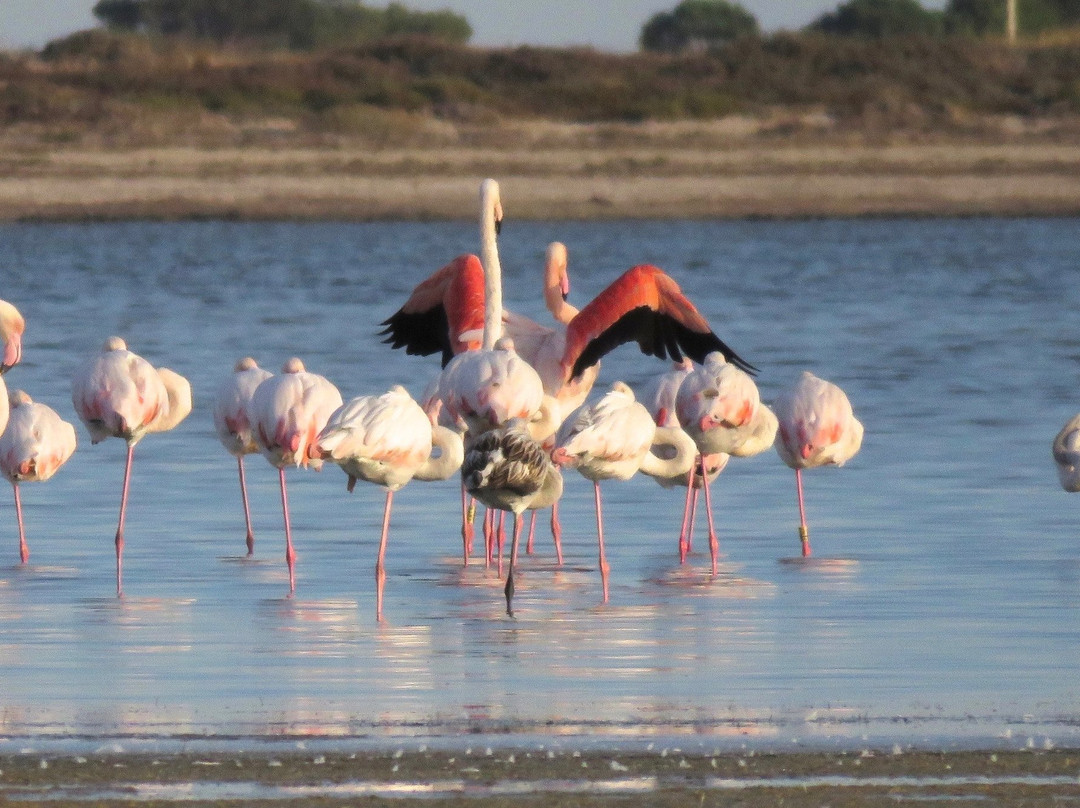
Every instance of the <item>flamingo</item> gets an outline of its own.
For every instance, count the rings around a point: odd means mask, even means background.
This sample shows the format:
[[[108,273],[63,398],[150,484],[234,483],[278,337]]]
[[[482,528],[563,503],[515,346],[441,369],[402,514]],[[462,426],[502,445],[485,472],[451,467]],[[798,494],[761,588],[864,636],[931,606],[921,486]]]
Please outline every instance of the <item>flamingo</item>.
[[[595,403],[582,405],[564,421],[557,434],[552,459],[560,466],[576,468],[585,477],[593,482],[597,524],[600,569],[603,587],[603,601],[608,602],[608,565],[605,552],[599,482],[606,479],[626,480],[638,471],[652,476],[671,477],[689,472],[693,465],[696,452],[693,442],[680,430],[656,426],[647,409],[636,400],[631,389],[624,382],[615,382],[608,393]],[[652,452],[651,448],[659,445],[670,447],[664,452],[672,455],[665,459]]]
[[[504,591],[507,614],[513,618],[514,573],[517,557],[517,547],[521,530],[520,515],[526,509],[535,510],[552,506],[561,496],[563,488],[562,475],[545,450],[529,433],[528,422],[516,417],[497,429],[485,432],[471,446],[461,467],[463,483],[467,491],[489,508],[512,512],[514,518],[509,567]]]
[[[803,469],[829,465],[841,466],[859,451],[864,431],[862,424],[855,418],[848,398],[840,387],[804,371],[794,386],[783,391],[775,398],[774,407],[779,423],[779,431],[775,443],[776,450],[785,463],[795,471],[800,515],[799,533],[803,557],[810,557],[811,551],[805,514],[801,475]]]
[[[687,490],[678,544],[680,556],[680,563],[684,563],[690,548],[694,514],[697,506],[698,492],[707,484],[711,484],[727,465],[732,455],[721,452],[703,455],[690,472],[668,478],[656,477],[657,482],[664,487],[685,486]],[[654,377],[642,398],[658,427],[681,428],[676,409],[678,391],[683,381],[693,370],[692,362],[685,357],[681,362],[677,362],[671,370]],[[702,477],[702,461],[706,472]]]
[[[707,464],[706,458],[719,453],[737,457],[749,457],[760,453],[772,445],[777,427],[776,417],[770,409],[761,403],[758,389],[749,374],[726,360],[721,352],[713,352],[706,356],[704,362],[685,377],[679,386],[676,397],[676,412],[678,420],[697,447],[699,465]],[[709,542],[714,574],[717,570],[718,542],[713,521],[709,476],[705,474],[703,483],[708,521]],[[684,543],[680,543],[681,558],[689,551],[689,532]]]
[[[185,378],[167,368],[155,369],[148,361],[128,350],[123,338],[113,336],[106,340],[100,353],[76,370],[72,386],[72,400],[76,412],[90,434],[92,445],[111,437],[119,437],[127,443],[127,449],[119,519],[115,540],[117,567],[117,596],[122,598],[122,555],[124,543],[124,526],[134,446],[148,433],[168,431],[180,423],[191,412],[191,387]]]
[[[543,383],[535,370],[517,355],[513,341],[502,334],[502,283],[497,238],[503,216],[499,184],[494,179],[485,179],[480,185],[480,222],[481,256],[479,262],[483,284],[479,289],[472,283],[459,297],[466,299],[478,298],[481,309],[474,305],[463,307],[464,319],[475,326],[477,315],[482,311],[482,341],[479,349],[459,339],[460,352],[447,363],[438,382],[438,389],[449,419],[466,423],[466,443],[470,443],[486,431],[496,428],[514,418],[523,418],[531,422],[535,437],[553,434],[557,424],[557,409],[553,402],[544,400]],[[468,564],[470,537],[468,513],[463,493],[463,515],[462,534],[465,564]],[[464,332],[464,337],[477,336],[473,328]],[[475,267],[474,261],[464,258],[464,264]],[[454,277],[464,282],[464,276],[459,274]],[[456,322],[456,314],[449,321]]]
[[[1068,492],[1080,492],[1080,413],[1068,421],[1053,441],[1052,453],[1063,489]]]
[[[0,300],[0,341],[3,345],[2,356],[0,356],[0,374],[4,373],[20,362],[22,353],[22,339],[25,328],[25,319],[14,305],[4,300]],[[4,401],[8,400],[5,394]]]
[[[281,375],[271,376],[260,383],[253,393],[248,413],[253,435],[260,452],[278,470],[286,539],[286,560],[289,572],[290,596],[295,592],[295,553],[291,537],[285,473],[286,466],[293,465],[320,469],[322,464],[315,447],[316,439],[331,415],[343,402],[338,389],[324,377],[306,371],[301,360],[294,357],[284,363]]]
[[[33,402],[29,395],[19,389],[10,395],[10,417],[7,427],[0,436],[0,472],[12,483],[18,522],[21,564],[26,564],[29,556],[25,535],[19,487],[20,482],[48,480],[70,458],[76,447],[76,434],[73,425],[65,421],[51,408],[44,404]]]
[[[315,453],[338,464],[348,476],[347,491],[352,492],[357,478],[383,486],[386,492],[382,531],[375,570],[377,587],[376,614],[378,622],[383,621],[383,594],[386,577],[384,565],[393,495],[412,479],[430,481],[447,479],[461,467],[464,451],[461,436],[447,427],[434,426],[423,409],[401,385],[395,385],[384,395],[358,397],[339,407],[330,417],[315,442]],[[435,448],[439,453],[436,458],[431,455]]]
[[[585,400],[597,375],[600,358],[625,342],[637,341],[643,353],[663,358],[669,355],[678,362],[685,355],[699,362],[711,351],[721,351],[728,360],[750,373],[756,370],[719,339],[673,279],[657,267],[643,263],[626,271],[580,311],[566,303],[564,297],[568,290],[566,247],[554,241],[547,250],[544,274],[544,300],[556,321],[555,328],[547,328],[520,315],[504,312],[505,331],[515,342],[522,357],[539,370],[545,392],[560,402],[562,412],[569,412]],[[404,305],[383,323],[384,342],[411,355],[429,355],[441,352],[444,366],[457,354],[475,349],[484,307],[482,262],[473,255],[462,255],[418,285]]]
[[[247,556],[254,556],[254,537],[245,480],[244,456],[258,451],[248,417],[247,410],[255,390],[261,382],[272,376],[270,372],[259,367],[253,358],[245,357],[237,362],[232,373],[219,387],[215,401],[213,417],[218,437],[228,452],[237,458],[239,477],[246,528]]]

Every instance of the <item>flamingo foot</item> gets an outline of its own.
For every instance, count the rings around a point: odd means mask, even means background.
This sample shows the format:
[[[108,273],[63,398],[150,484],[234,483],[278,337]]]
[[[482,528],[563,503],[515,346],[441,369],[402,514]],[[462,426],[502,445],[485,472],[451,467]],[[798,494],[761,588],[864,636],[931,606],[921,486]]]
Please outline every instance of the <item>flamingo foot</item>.
[[[802,547],[802,557],[806,558],[811,556],[811,549],[809,540],[808,529],[807,525],[800,525],[798,531]]]
[[[29,556],[28,548],[24,540],[20,540],[20,558],[21,564],[27,564]]]
[[[247,555],[249,557],[254,557],[254,544],[255,542],[253,534],[249,531],[246,537]]]
[[[603,595],[603,603],[609,603],[609,592],[608,577],[610,569],[610,565],[605,561],[600,562],[600,569],[602,581]]]

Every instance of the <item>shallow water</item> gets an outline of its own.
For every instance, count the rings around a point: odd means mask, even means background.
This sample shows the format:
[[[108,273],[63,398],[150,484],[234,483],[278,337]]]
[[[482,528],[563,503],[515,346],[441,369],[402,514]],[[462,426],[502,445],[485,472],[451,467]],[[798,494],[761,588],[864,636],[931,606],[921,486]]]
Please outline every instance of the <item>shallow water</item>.
[[[844,386],[867,433],[861,453],[843,468],[808,472],[805,482],[814,562],[791,563],[799,551],[793,475],[773,453],[731,463],[713,490],[723,566],[713,581],[700,525],[689,564],[679,566],[676,539],[682,496],[645,478],[604,487],[612,602],[602,606],[590,484],[570,475],[562,509],[566,565],[557,569],[544,523],[518,577],[514,621],[505,616],[501,582],[481,565],[461,566],[457,485],[412,483],[396,496],[387,562],[386,625],[375,623],[373,567],[383,504],[382,490],[362,484],[349,496],[340,470],[289,471],[289,497],[298,558],[297,595],[289,599],[277,475],[259,456],[247,460],[257,539],[255,560],[245,560],[235,463],[216,441],[210,416],[212,395],[238,357],[249,354],[274,371],[292,354],[336,383],[345,397],[380,392],[399,381],[419,396],[438,362],[390,351],[374,334],[416,283],[456,254],[477,248],[475,224],[173,224],[3,225],[5,297],[28,317],[23,363],[4,378],[74,421],[69,382],[75,367],[115,332],[153,363],[180,371],[192,381],[196,411],[177,429],[138,444],[126,530],[125,599],[115,599],[113,546],[124,446],[115,439],[93,447],[79,424],[79,451],[51,482],[22,489],[32,561],[20,569],[13,506],[0,506],[0,733],[37,742],[120,736],[129,740],[316,735],[352,739],[498,737],[695,738],[711,746],[886,742],[1074,746],[1079,718],[1080,501],[1060,491],[1050,456],[1050,440],[1079,406],[1078,357],[1075,220],[515,223],[510,205],[501,241],[508,306],[543,320],[538,275],[546,243],[558,237],[570,246],[573,302],[581,305],[627,266],[650,261],[668,269],[728,343],[762,370],[757,381],[766,401],[805,368]],[[602,387],[619,378],[638,386],[667,366],[625,345],[603,362]]]

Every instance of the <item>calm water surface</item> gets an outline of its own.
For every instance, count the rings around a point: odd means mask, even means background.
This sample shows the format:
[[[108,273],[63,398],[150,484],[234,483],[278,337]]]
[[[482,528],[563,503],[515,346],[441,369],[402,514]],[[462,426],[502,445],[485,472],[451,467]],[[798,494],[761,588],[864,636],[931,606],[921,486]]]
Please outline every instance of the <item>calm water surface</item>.
[[[456,483],[411,484],[396,497],[388,559],[386,625],[375,623],[373,570],[384,493],[363,483],[349,496],[340,470],[290,471],[290,504],[299,559],[297,595],[289,599],[276,474],[259,456],[247,460],[257,540],[255,561],[245,560],[236,466],[212,433],[211,397],[238,357],[250,354],[274,371],[292,354],[336,383],[346,398],[403,383],[419,396],[438,362],[391,352],[374,334],[416,283],[456,254],[477,249],[475,224],[125,224],[0,226],[5,265],[0,296],[16,302],[28,319],[23,363],[5,378],[75,422],[69,384],[75,367],[116,332],[149,361],[184,373],[194,385],[195,411],[179,428],[137,446],[126,537],[124,600],[115,599],[113,545],[125,447],[116,440],[93,446],[80,423],[78,453],[51,482],[23,487],[31,564],[19,568],[13,504],[0,505],[0,727],[10,744],[72,738],[434,738],[453,743],[469,732],[508,737],[696,738],[707,744],[930,742],[1076,745],[1080,712],[1080,500],[1060,491],[1048,449],[1055,432],[1080,406],[1076,220],[854,221],[779,223],[532,223],[509,220],[501,240],[508,306],[544,320],[538,278],[545,244],[557,237],[571,248],[572,302],[582,305],[628,265],[652,261],[671,272],[725,340],[758,367],[765,401],[805,369],[843,385],[867,431],[862,452],[844,468],[810,472],[805,480],[816,563],[799,564],[794,477],[773,452],[730,464],[713,491],[724,565],[712,581],[703,535],[686,567],[678,564],[676,537],[682,496],[645,478],[604,486],[612,601],[601,605],[590,484],[569,475],[563,509],[565,566],[556,568],[548,534],[538,529],[537,554],[522,560],[514,621],[505,616],[501,582],[480,564],[461,568]],[[625,346],[603,362],[602,387],[620,378],[638,387],[667,365]]]

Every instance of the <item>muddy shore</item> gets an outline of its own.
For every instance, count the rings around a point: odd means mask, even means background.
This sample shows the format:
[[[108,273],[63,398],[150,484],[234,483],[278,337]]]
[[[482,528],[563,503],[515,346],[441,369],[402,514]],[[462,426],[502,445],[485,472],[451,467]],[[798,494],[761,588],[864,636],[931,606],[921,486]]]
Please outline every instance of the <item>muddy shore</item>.
[[[856,145],[775,144],[743,142],[680,146],[667,141],[602,147],[562,145],[542,148],[437,147],[368,149],[357,147],[150,148],[119,150],[56,147],[8,150],[0,156],[0,221],[41,221],[130,219],[427,220],[460,218],[473,208],[477,180],[488,175],[500,179],[508,215],[524,219],[707,218],[891,216],[1080,215],[1080,146],[1041,143]]]
[[[396,750],[383,752],[256,754],[245,752],[204,754],[134,755],[95,753],[78,756],[27,753],[0,757],[0,803],[72,806],[125,804],[184,805],[383,805],[561,806],[686,805],[892,806],[908,802],[945,801],[958,805],[1047,806],[1080,800],[1080,752],[1069,750],[928,752],[863,750],[846,753],[683,754],[677,747],[637,752],[577,752],[530,749],[471,748],[464,745],[457,751]]]

